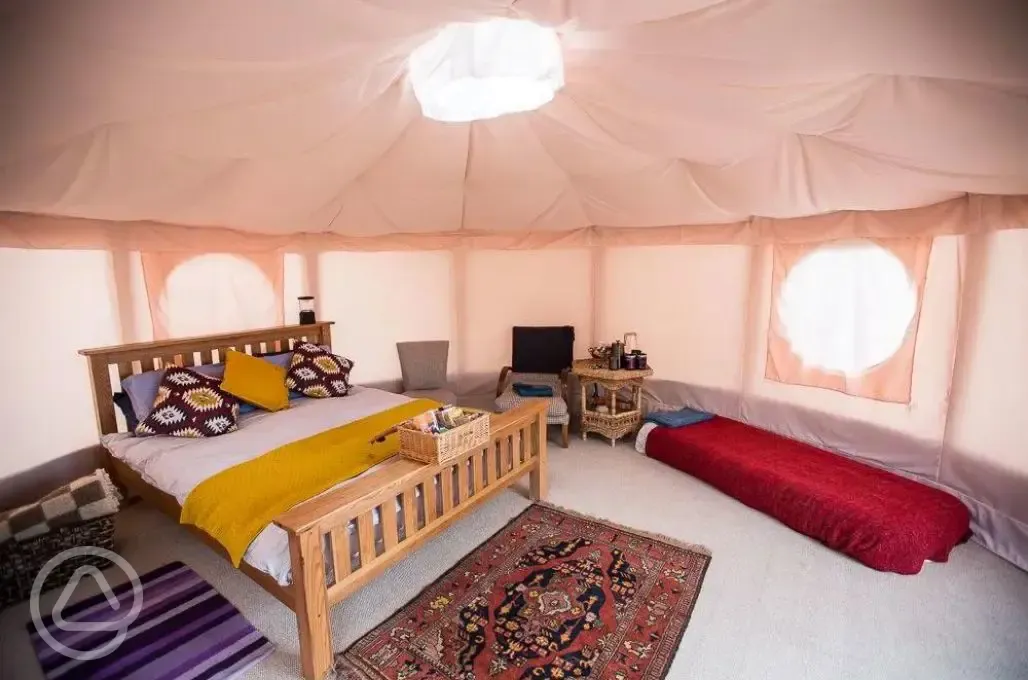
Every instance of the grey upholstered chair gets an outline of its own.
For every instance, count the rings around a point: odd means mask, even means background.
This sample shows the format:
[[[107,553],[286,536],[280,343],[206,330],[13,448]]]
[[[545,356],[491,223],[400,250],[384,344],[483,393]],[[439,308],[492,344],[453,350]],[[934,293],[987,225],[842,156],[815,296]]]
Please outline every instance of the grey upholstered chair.
[[[456,396],[447,386],[448,341],[418,341],[416,342],[397,342],[397,348],[401,369],[404,395],[416,398],[428,398],[439,402],[451,404],[456,403]]]

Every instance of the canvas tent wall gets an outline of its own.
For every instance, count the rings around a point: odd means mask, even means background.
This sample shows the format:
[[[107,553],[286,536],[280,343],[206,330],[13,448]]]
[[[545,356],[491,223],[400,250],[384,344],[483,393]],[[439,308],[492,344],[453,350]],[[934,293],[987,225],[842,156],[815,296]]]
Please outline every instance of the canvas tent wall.
[[[1028,569],[1028,459],[1022,454],[1025,367],[1028,219],[1028,71],[1022,46],[1023,7],[1005,2],[643,2],[335,1],[304,6],[270,0],[184,9],[178,3],[107,0],[91,3],[7,2],[0,13],[0,79],[9,84],[0,136],[0,354],[6,386],[0,404],[9,439],[0,477],[20,472],[96,441],[80,347],[264,325],[294,319],[296,295],[316,294],[321,318],[336,320],[336,348],[355,359],[360,382],[398,379],[394,341],[449,337],[452,373],[464,392],[487,390],[509,355],[510,325],[574,323],[579,351],[636,330],[657,369],[650,401],[699,406],[890,467],[959,492],[974,507],[977,538],[1003,556]],[[856,241],[897,252],[917,244],[925,266],[909,268],[918,313],[902,330],[907,363],[885,362],[900,399],[867,398],[870,381],[843,379],[840,391],[809,387],[811,377],[768,373],[775,346],[786,246],[812,253]],[[405,69],[408,55],[448,23],[514,16],[556,28],[563,58],[563,87],[539,110],[466,123],[445,123],[424,116]]]

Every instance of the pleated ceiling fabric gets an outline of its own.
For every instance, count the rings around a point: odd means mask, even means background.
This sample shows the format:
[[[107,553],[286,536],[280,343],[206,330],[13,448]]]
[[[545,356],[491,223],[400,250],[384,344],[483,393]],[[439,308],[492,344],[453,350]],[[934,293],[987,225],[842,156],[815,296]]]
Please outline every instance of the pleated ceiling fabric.
[[[845,210],[890,211],[930,205],[965,195],[1028,195],[1028,57],[1023,46],[1028,8],[1013,0],[821,0],[653,0],[646,2],[527,0],[318,0],[299,7],[284,0],[229,0],[192,7],[172,0],[95,0],[89,3],[24,0],[6,3],[0,18],[0,82],[5,82],[5,123],[0,128],[0,211],[104,220],[212,227],[269,235],[307,234],[444,236],[456,232],[551,234],[597,227],[618,229],[749,224],[752,218],[788,219]],[[531,20],[558,29],[564,60],[565,86],[542,109],[471,123],[442,123],[423,116],[406,73],[407,56],[450,22],[484,20],[498,16]]]

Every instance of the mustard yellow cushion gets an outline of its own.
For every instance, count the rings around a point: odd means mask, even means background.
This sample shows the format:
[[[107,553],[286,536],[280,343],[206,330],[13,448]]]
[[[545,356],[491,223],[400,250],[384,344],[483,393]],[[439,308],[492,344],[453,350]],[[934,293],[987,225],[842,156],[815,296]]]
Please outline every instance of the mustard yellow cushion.
[[[267,361],[233,350],[228,350],[224,374],[221,386],[222,390],[246,402],[268,411],[277,411],[289,407],[289,392],[285,382],[287,369]]]

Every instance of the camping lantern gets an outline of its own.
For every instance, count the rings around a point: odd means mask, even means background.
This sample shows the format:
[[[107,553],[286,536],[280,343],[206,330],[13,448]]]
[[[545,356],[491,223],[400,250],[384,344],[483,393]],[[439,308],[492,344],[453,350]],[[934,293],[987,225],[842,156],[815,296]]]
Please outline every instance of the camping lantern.
[[[316,317],[314,309],[314,296],[306,295],[298,297],[299,313],[299,323],[303,325],[316,323]]]

